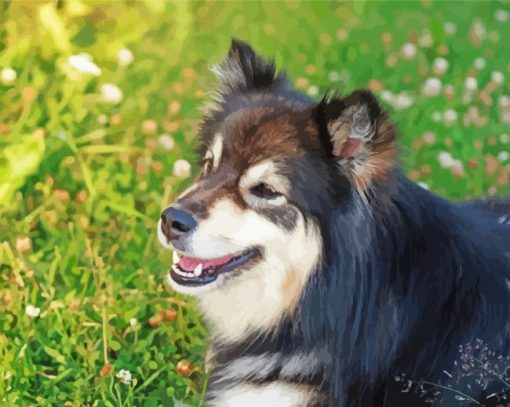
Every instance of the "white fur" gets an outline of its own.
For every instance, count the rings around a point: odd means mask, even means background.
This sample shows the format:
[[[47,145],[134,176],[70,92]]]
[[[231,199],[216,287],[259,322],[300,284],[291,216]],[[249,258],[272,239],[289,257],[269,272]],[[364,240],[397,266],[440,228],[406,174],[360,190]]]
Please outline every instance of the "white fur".
[[[279,377],[284,378],[292,379],[299,376],[311,375],[318,372],[322,365],[322,361],[318,354],[324,353],[325,349],[306,353],[301,352],[285,356],[280,353],[265,353],[255,356],[245,356],[234,359],[222,369],[220,378],[216,379],[215,383],[227,381],[238,381],[247,378],[254,379],[267,377],[271,372],[279,366],[281,366]]]
[[[259,215],[254,211],[241,209],[228,198],[224,198],[217,201],[209,211],[209,215],[207,219],[203,220],[199,223],[198,227],[191,238],[190,251],[195,257],[208,258],[215,258],[231,253],[237,253],[260,244],[264,245],[266,241],[285,237],[281,236],[282,230],[276,225],[265,218]]]
[[[307,353],[300,353],[294,354],[283,361],[282,366],[280,373],[280,378],[292,378],[298,376],[309,375],[315,373],[319,370],[322,365],[322,361],[318,358],[316,352],[311,352]]]
[[[216,380],[216,383],[239,380],[250,375],[251,378],[264,378],[275,368],[276,368],[281,357],[281,354],[277,353],[265,353],[257,356],[246,356],[237,358],[232,361],[222,369],[220,378]]]
[[[210,69],[217,77],[222,85],[228,88],[246,87],[246,78],[244,74],[241,66],[238,61],[234,61],[229,59],[225,61],[222,65],[213,65]]]
[[[168,240],[164,234],[163,233],[161,226],[162,221],[163,220],[159,219],[157,227],[157,233],[158,239],[160,243],[164,248],[168,249],[172,249],[172,247],[168,241]]]
[[[213,170],[217,169],[221,161],[223,149],[223,139],[221,133],[216,133],[213,140],[211,144],[211,147],[209,151],[211,152],[213,161]]]
[[[239,186],[245,197],[249,199],[249,189],[262,182],[267,184],[283,195],[283,196],[266,201],[270,204],[275,205],[280,205],[286,202],[285,196],[290,193],[290,185],[288,179],[277,174],[276,167],[272,161],[267,160],[259,163],[248,169],[244,175],[240,178]]]
[[[313,393],[309,392],[305,388],[283,383],[275,382],[266,385],[257,386],[251,385],[240,385],[221,393],[217,398],[213,399],[210,405],[214,407],[302,407],[307,405],[311,400]]]

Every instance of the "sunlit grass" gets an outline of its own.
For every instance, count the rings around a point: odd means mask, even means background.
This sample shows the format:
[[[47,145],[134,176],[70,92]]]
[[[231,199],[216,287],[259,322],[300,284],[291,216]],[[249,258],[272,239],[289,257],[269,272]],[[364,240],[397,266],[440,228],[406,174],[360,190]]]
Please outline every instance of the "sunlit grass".
[[[332,86],[346,92],[362,86],[372,89],[390,111],[402,135],[402,160],[410,177],[421,185],[453,198],[507,193],[509,177],[510,109],[509,21],[508,2],[436,3],[432,2],[280,3],[93,2],[5,3],[0,4],[0,396],[6,405],[173,405],[176,399],[198,406],[204,383],[203,360],[206,332],[192,300],[175,294],[164,283],[171,255],[159,248],[154,230],[160,211],[191,181],[194,141],[202,101],[215,82],[207,66],[221,60],[232,35],[248,41],[265,56],[274,55],[278,65],[286,68],[296,87],[315,98]]]

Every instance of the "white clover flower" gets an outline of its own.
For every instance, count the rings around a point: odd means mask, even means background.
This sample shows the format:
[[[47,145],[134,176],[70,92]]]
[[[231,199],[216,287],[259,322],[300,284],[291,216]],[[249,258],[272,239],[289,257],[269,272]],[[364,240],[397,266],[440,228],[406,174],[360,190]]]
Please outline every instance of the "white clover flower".
[[[455,168],[459,170],[459,171],[463,171],[464,169],[463,165],[461,161],[453,158],[453,157],[449,152],[443,151],[438,154],[438,161],[441,167],[446,169]]]
[[[133,54],[132,53],[129,49],[125,48],[122,48],[118,50],[117,55],[118,64],[124,67],[129,65],[133,62],[134,58]]]
[[[486,66],[486,61],[484,58],[480,57],[479,57],[475,59],[473,65],[476,68],[474,69],[480,70],[484,69]]]
[[[442,86],[442,85],[441,81],[437,78],[433,77],[427,79],[424,84],[422,90],[423,95],[428,96],[435,96],[439,94],[441,90]]]
[[[494,17],[497,21],[501,22],[505,22],[509,20],[510,15],[508,11],[507,10],[499,9],[495,11]]]
[[[183,159],[179,159],[174,163],[173,170],[173,174],[178,177],[188,177],[191,173],[191,165],[187,160]]]
[[[498,153],[497,157],[499,161],[504,162],[502,161],[507,161],[510,157],[510,153],[507,151],[502,151]]]
[[[0,82],[4,85],[6,86],[11,84],[16,80],[17,76],[17,74],[15,70],[9,67],[5,67],[7,68],[3,68],[0,72]]]
[[[32,305],[27,305],[25,309],[25,312],[29,317],[34,318],[39,316],[40,314],[40,308],[36,307],[35,307]]]
[[[434,70],[438,72],[439,74],[443,74],[448,70],[449,66],[449,62],[444,58],[436,58],[433,63],[433,66]]]
[[[104,102],[112,104],[117,104],[121,102],[123,98],[123,93],[121,89],[115,84],[108,83],[101,85],[100,89],[101,93],[101,98]]]
[[[452,156],[450,152],[443,151],[438,154],[438,161],[442,168],[452,168],[455,163],[455,161]]]
[[[472,77],[467,77],[465,81],[465,86],[468,91],[474,91],[477,89],[478,85],[476,78]]]
[[[410,107],[413,105],[414,101],[412,97],[406,93],[401,93],[397,95],[396,96],[394,100],[394,105],[396,109],[405,109]]]
[[[382,90],[380,94],[381,99],[389,103],[393,101],[394,96],[391,91],[387,90]]]
[[[401,51],[401,53],[404,58],[408,60],[410,60],[414,58],[416,54],[417,48],[416,50],[416,45],[412,43],[406,43],[402,46]]]
[[[175,145],[175,141],[172,136],[169,136],[171,135],[164,133],[166,134],[161,134],[158,138],[158,142],[160,146],[166,150],[170,150],[174,149]]]
[[[505,144],[509,142],[510,140],[510,136],[508,134],[504,133],[505,134],[501,134],[499,138],[501,143]]]
[[[318,87],[314,85],[312,85],[307,89],[307,93],[312,96],[314,96],[318,95],[319,91]]]
[[[132,380],[132,376],[130,371],[123,369],[116,374],[116,376],[121,382],[122,383],[126,385],[130,385]]]
[[[330,81],[335,82],[339,80],[340,78],[340,76],[338,72],[335,72],[333,71],[329,73],[328,77]]]
[[[131,327],[135,327],[136,326],[138,322],[137,318],[134,317],[130,319],[129,323]]]
[[[498,71],[494,71],[491,75],[491,80],[499,85],[503,84],[504,80],[504,76],[502,72]]]
[[[423,182],[419,182],[418,185],[423,188],[423,189],[428,190],[430,189],[429,185]]]
[[[447,109],[444,113],[443,119],[446,125],[447,124],[452,124],[456,122],[458,117],[458,115],[456,111],[452,109]]]
[[[446,34],[452,35],[455,34],[457,28],[455,24],[452,22],[445,22],[444,26],[444,30]]]
[[[101,70],[93,61],[91,55],[84,53],[75,55],[71,55],[68,59],[68,64],[73,68],[82,73],[86,74],[90,74],[94,76],[98,76],[101,74]]]

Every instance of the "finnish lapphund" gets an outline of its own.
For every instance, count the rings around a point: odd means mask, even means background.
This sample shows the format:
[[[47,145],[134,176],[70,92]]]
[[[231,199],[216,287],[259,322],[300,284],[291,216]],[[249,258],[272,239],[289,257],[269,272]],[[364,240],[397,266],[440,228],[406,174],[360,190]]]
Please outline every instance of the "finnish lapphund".
[[[174,252],[168,279],[175,291],[196,296],[211,330],[211,340],[206,364],[211,368],[207,394],[208,405],[225,407],[268,406],[385,406],[454,405],[475,402],[485,405],[504,401],[510,389],[510,363],[504,368],[510,348],[510,199],[450,203],[407,179],[399,169],[396,128],[370,91],[358,90],[346,96],[330,93],[318,102],[294,90],[282,72],[276,72],[274,62],[258,57],[248,44],[234,39],[225,61],[215,69],[221,83],[213,103],[206,110],[200,130],[202,170],[196,182],[162,213],[158,228],[159,241]]]

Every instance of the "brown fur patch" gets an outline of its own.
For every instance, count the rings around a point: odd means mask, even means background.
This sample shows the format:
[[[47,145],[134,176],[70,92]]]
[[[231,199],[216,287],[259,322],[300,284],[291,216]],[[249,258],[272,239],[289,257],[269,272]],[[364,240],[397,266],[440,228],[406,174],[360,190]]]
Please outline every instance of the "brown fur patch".
[[[305,286],[305,282],[303,277],[293,270],[289,270],[285,279],[282,285],[282,295],[285,301],[285,308],[287,313],[291,315],[296,311],[297,305]]]
[[[236,167],[246,169],[247,165],[252,165],[260,161],[283,155],[302,155],[305,151],[305,146],[300,136],[305,132],[310,133],[313,128],[309,120],[304,120],[301,114],[294,112],[283,112],[279,113],[270,108],[257,107],[243,112],[243,113],[227,119],[222,132],[228,136],[225,144],[230,151],[229,155],[235,163]],[[312,138],[307,138],[309,144]]]
[[[369,151],[369,156],[360,164],[360,170],[353,173],[352,178],[355,187],[363,194],[367,192],[373,182],[384,182],[388,177],[390,173],[396,164],[397,151],[396,142],[396,131],[392,123],[388,120],[386,116],[382,116],[377,120],[376,129],[376,133],[372,141],[368,142],[365,148]]]

